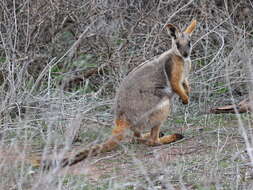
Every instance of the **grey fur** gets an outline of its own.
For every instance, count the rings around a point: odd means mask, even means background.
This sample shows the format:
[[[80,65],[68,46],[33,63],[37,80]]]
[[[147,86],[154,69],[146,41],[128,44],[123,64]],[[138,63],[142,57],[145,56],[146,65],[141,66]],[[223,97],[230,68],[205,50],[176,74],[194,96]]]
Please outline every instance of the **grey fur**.
[[[172,51],[167,51],[159,57],[149,62],[143,64],[129,73],[127,77],[123,81],[120,86],[117,93],[115,103],[115,112],[116,118],[122,118],[123,115],[127,121],[135,128],[143,129],[145,125],[145,128],[151,129],[155,125],[160,125],[162,121],[150,121],[149,117],[153,114],[160,111],[162,105],[168,108],[166,111],[168,116],[169,113],[169,103],[174,94],[170,86],[168,73],[170,74],[169,67],[165,68],[165,64],[166,62],[169,66],[171,62],[171,57]],[[164,101],[166,103],[163,105]]]
[[[162,124],[169,114],[170,110],[170,106],[172,98],[175,93],[172,89],[170,83],[171,72],[173,63],[172,62],[172,57],[177,56],[181,57],[184,65],[183,80],[187,79],[191,66],[191,62],[189,57],[191,52],[191,47],[189,46],[190,36],[181,32],[173,25],[169,24],[170,29],[169,34],[173,33],[172,37],[172,48],[162,54],[157,58],[142,64],[129,73],[127,77],[122,82],[117,92],[114,106],[115,112],[115,119],[125,119],[130,124],[132,131],[142,132],[144,128],[149,129]],[[185,56],[186,52],[188,56]]]

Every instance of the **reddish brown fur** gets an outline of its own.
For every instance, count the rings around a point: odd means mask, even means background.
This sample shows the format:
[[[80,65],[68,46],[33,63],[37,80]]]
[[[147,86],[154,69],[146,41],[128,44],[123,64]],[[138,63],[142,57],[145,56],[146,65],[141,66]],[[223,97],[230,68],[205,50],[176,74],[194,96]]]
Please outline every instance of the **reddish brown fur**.
[[[159,141],[161,144],[168,144],[179,140],[183,138],[184,137],[180,134],[174,134],[166,136],[160,138]]]
[[[180,134],[177,134],[169,135],[159,138],[160,126],[160,125],[151,129],[151,133],[147,133],[142,136],[142,138],[139,138],[138,141],[144,143],[148,145],[153,146],[164,144],[168,144],[179,140],[183,138],[184,137]]]
[[[171,86],[174,91],[180,96],[184,104],[188,104],[189,102],[189,98],[187,94],[189,93],[189,89],[188,82],[185,82],[183,87],[182,79],[183,81],[184,66],[183,59],[180,57],[176,55],[175,54],[172,58],[173,63],[172,67],[171,78]]]
[[[124,139],[126,130],[129,129],[129,125],[125,120],[121,119],[116,119],[115,123],[116,125],[112,131],[112,137],[102,144],[100,145],[96,145],[89,149],[86,149],[82,151],[75,155],[76,156],[72,159],[73,161],[69,163],[68,164],[68,165],[72,165],[85,158],[90,155],[90,156],[94,156],[98,154],[98,153],[107,152],[112,150],[116,148],[123,139]]]

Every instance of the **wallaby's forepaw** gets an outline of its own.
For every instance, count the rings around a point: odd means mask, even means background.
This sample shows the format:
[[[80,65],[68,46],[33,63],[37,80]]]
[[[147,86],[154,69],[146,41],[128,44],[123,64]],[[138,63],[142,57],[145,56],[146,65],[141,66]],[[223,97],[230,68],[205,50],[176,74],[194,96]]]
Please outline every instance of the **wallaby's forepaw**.
[[[184,99],[182,101],[183,104],[189,104],[189,97],[188,97]]]

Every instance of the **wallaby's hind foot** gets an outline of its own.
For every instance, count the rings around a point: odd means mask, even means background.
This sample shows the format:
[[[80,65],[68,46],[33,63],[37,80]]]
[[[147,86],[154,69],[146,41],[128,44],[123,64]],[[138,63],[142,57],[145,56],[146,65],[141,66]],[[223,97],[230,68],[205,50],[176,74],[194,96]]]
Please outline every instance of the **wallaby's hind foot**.
[[[150,137],[150,133],[146,133],[142,135],[142,138],[149,138]],[[165,137],[165,133],[161,131],[159,133],[159,138],[163,137],[164,135]]]
[[[137,137],[133,138],[132,142],[134,143],[145,144],[151,146],[155,146],[160,145],[159,140],[160,139],[155,140],[151,139],[149,134],[148,133],[144,135],[146,135],[146,137]]]
[[[159,138],[159,143],[162,144],[167,144],[180,140],[184,138],[184,136],[180,134],[173,134],[171,135],[164,136],[161,138]]]
[[[161,137],[155,140],[151,138],[150,137],[149,139],[147,134],[147,138],[137,138],[138,142],[151,146],[156,146],[164,144],[168,144],[174,142],[175,142],[184,138],[183,135],[179,134],[171,134],[173,135],[169,135]]]
[[[134,133],[134,135],[138,137],[137,140],[138,142],[151,146],[157,146],[163,144],[168,144],[179,140],[183,138],[183,135],[179,134],[176,134],[164,136],[164,134],[160,132],[160,125],[156,125],[158,126],[152,128],[150,133],[146,133],[142,135],[139,134],[141,133]]]
[[[133,137],[131,142],[134,143],[141,143],[150,145],[150,143],[148,143],[150,140],[150,133],[145,133],[141,135],[134,135],[134,137]],[[165,136],[164,132],[159,132],[159,138],[161,138],[161,137]],[[159,142],[157,145],[160,144]]]

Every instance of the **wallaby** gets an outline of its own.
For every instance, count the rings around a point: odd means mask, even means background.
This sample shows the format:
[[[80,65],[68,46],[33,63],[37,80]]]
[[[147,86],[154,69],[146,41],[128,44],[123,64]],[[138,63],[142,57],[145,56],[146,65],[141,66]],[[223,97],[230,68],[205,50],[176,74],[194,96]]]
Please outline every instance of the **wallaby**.
[[[172,48],[160,55],[159,57],[144,63],[135,68],[122,82],[117,92],[115,100],[115,126],[112,132],[112,137],[102,144],[93,146],[89,149],[82,150],[71,158],[65,158],[61,163],[61,167],[70,166],[84,159],[89,156],[96,156],[98,153],[110,151],[117,147],[124,138],[128,129],[132,131],[137,140],[146,144],[151,145],[167,144],[183,138],[181,134],[176,134],[160,137],[159,136],[161,126],[168,116],[170,112],[171,101],[174,94],[178,94],[184,104],[189,104],[189,97],[190,87],[187,79],[191,66],[190,56],[192,47],[190,42],[191,35],[196,26],[196,20],[193,20],[191,24],[182,32],[175,26],[171,24],[166,25],[168,32],[172,38]],[[151,132],[143,135],[142,133],[145,129]]]

